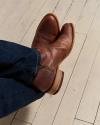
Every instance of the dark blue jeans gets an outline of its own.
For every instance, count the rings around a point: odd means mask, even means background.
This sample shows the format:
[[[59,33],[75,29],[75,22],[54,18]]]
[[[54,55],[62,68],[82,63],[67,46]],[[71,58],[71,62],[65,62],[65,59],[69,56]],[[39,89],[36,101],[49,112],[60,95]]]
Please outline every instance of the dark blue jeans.
[[[41,92],[34,87],[33,88],[32,82],[36,76],[38,69],[41,57],[40,58],[40,53],[35,49],[30,48],[14,43],[1,40],[0,41],[0,117],[1,117],[5,116],[30,103],[40,98],[45,94]]]

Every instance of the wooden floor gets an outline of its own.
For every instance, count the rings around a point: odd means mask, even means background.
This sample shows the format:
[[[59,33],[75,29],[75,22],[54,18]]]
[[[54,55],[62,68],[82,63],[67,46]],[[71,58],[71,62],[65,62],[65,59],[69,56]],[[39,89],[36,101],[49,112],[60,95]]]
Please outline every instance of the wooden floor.
[[[61,27],[63,23],[70,22],[74,23],[76,31],[75,45],[70,55],[63,63],[60,68],[64,70],[65,74],[65,79],[64,77],[63,85],[60,91],[57,95],[53,96],[47,94],[41,99],[36,101],[16,112],[3,119],[0,119],[0,125],[100,125],[100,0],[0,0],[0,39],[8,40],[22,44],[30,47],[35,33],[36,28],[43,16],[49,12],[56,14],[60,22]]]

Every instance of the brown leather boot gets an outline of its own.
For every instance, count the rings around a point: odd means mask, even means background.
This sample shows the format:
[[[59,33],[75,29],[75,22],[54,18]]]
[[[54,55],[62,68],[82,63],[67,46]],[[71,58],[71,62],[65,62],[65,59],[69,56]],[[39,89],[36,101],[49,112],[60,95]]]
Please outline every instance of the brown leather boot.
[[[69,54],[71,50],[73,45],[74,35],[74,29],[72,24],[65,24],[62,28],[60,33],[59,28],[58,22],[56,17],[55,19],[55,16],[51,14],[52,15],[48,14],[50,15],[45,16],[41,22],[37,30],[35,38],[33,43],[33,47],[37,48],[41,55],[41,63],[40,68],[34,81],[33,80],[33,85],[35,85],[39,90],[43,92],[47,92],[51,94],[56,94],[59,90],[61,86],[63,79],[64,73],[58,69],[58,68],[60,64]],[[52,22],[52,23],[49,22],[53,21]],[[47,20],[48,17],[48,22]],[[54,34],[56,35],[51,35]],[[51,18],[52,16],[52,20]]]
[[[37,46],[41,46],[41,47],[49,44],[53,43],[56,39],[60,31],[59,24],[59,23],[56,16],[50,13],[45,16],[44,17],[40,23],[36,31],[36,32],[32,45],[33,49],[36,45],[37,48]]]

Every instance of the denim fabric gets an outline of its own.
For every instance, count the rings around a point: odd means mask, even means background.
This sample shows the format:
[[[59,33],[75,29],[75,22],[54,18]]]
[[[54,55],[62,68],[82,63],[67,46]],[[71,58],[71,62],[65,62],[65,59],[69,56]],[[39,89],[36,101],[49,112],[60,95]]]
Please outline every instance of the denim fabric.
[[[32,85],[32,81],[35,77],[36,73],[37,73],[40,60],[40,53],[35,49],[30,48],[14,43],[6,41],[0,40],[0,117],[1,117],[5,116],[30,103],[40,98],[45,94],[41,92],[40,91],[35,89]]]

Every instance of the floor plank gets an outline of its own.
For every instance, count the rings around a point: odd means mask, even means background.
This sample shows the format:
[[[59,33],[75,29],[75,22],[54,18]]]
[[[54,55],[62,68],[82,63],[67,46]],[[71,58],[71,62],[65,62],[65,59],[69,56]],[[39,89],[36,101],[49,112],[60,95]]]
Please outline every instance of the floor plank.
[[[88,121],[89,122],[93,123],[95,118],[96,113],[99,101],[100,101],[99,98],[99,96],[98,96],[100,93],[99,89],[100,89],[99,81],[100,81],[99,79],[100,71],[98,67],[99,67],[100,59],[100,50],[97,51],[99,51],[96,58],[95,57],[95,62],[93,66],[92,73],[91,71],[90,77],[88,81],[87,86],[85,91],[80,105],[79,110],[77,114],[77,118]],[[94,34],[95,37],[94,42],[99,41],[99,33],[100,29],[98,28],[99,26],[98,20],[100,23],[100,6],[99,8],[96,15],[95,19],[92,26],[91,27],[90,33],[88,34]]]
[[[20,42],[22,45],[23,43],[27,46],[30,46],[33,40],[37,26],[39,25],[39,23],[45,14],[49,13],[54,11],[59,2],[59,0],[55,0],[53,1],[50,0],[46,1],[46,2],[42,8],[38,16],[31,26],[30,27],[28,31],[27,29],[27,31],[22,38]]]
[[[15,114],[16,113],[13,113],[8,116],[3,118],[0,118],[0,125],[11,125],[11,123]]]
[[[75,116],[80,100],[85,87],[87,82],[88,76],[91,70],[91,68],[93,64],[94,59],[96,55],[97,50],[99,43],[98,39],[97,42],[94,34],[90,35],[92,34],[88,35],[87,39],[84,46],[78,61],[76,65],[75,69],[73,73],[68,87],[64,96],[62,100],[62,102],[59,108],[59,111],[58,111],[54,120],[54,121],[53,125],[58,125],[56,124],[60,125],[62,124],[64,125],[66,123],[69,125],[71,125]],[[91,43],[91,48],[90,46]]]
[[[60,26],[62,23],[62,21],[65,15],[67,14],[71,7],[73,2],[73,0],[60,0],[60,1],[56,8],[54,12],[54,14],[58,15]]]
[[[92,25],[90,29],[90,31],[95,33],[96,35],[97,33],[99,37],[100,31],[100,6],[99,6],[96,12],[95,18]]]
[[[95,118],[94,125],[100,125],[100,101],[99,103],[97,113],[97,114]]]
[[[33,120],[36,114],[41,103],[42,99],[41,100],[37,100],[37,101],[32,103],[24,108],[20,109],[17,113],[16,117],[15,118],[19,120],[25,121],[31,123],[32,123]],[[24,115],[23,116],[23,114],[24,114]]]
[[[88,121],[89,122],[94,123],[95,118],[98,106],[100,99],[100,97],[97,95],[100,95],[100,69],[98,68],[100,64],[100,48],[99,51],[95,60],[95,62],[93,66],[92,71],[89,78],[86,89],[84,93],[84,95],[81,102],[78,112],[76,117],[82,120]]]
[[[65,16],[63,21],[61,22],[65,23],[67,22],[71,22],[75,24],[76,24],[77,20],[78,20],[82,10],[83,10],[84,5],[85,1],[84,2],[80,1],[77,1],[73,2],[71,7],[69,11]]]
[[[97,11],[97,9],[100,3],[99,0],[95,1],[97,0],[94,0],[90,1],[92,0],[87,0],[87,2],[86,2],[83,10],[77,22],[76,27],[76,31],[80,33],[87,33],[89,29],[94,18]]]
[[[78,120],[75,119],[74,124],[72,125],[92,125],[92,124],[82,121]]]
[[[5,20],[7,21],[3,24],[2,25],[0,29],[0,36],[2,36],[2,39],[6,39],[8,40],[15,41],[19,42],[21,39],[21,38],[24,34],[30,25],[36,17],[38,12],[39,12],[45,1],[46,0],[42,0],[41,2],[38,0],[34,0],[30,5],[31,0],[29,3],[29,0],[25,0],[27,1],[25,3],[24,0],[23,1],[22,3],[21,6],[19,1],[19,6],[16,8],[14,12],[16,13],[11,13],[11,15],[8,20]],[[22,12],[24,11],[24,15]],[[24,8],[25,10],[23,10]],[[27,8],[29,9],[26,9]],[[9,12],[9,9],[8,10]]]
[[[15,119],[14,119],[13,123],[10,125],[31,125],[31,124],[26,122]]]

